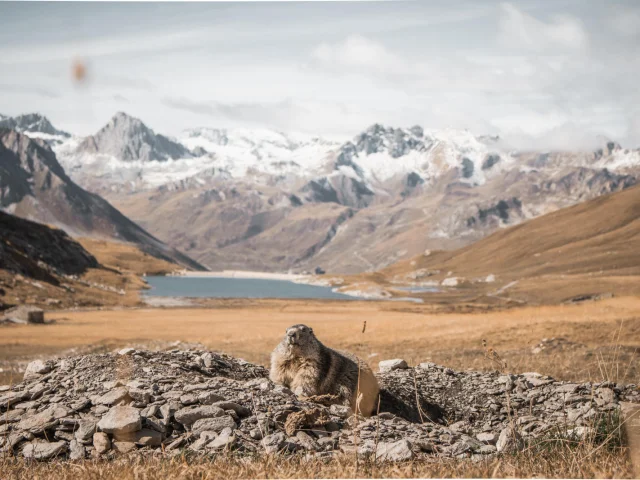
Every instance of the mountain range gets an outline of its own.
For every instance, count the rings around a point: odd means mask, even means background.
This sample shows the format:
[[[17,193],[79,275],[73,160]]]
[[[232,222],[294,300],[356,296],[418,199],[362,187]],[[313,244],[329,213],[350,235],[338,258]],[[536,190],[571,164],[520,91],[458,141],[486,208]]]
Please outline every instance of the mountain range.
[[[137,244],[145,252],[156,257],[177,263],[191,269],[204,269],[199,264],[180,252],[168,246],[141,228],[99,196],[83,189],[70,179],[46,141],[36,136],[32,137],[16,130],[0,129],[0,208],[6,212],[30,220],[62,228],[72,236],[94,236],[114,239]],[[45,125],[49,122],[40,122]]]
[[[375,124],[349,140],[263,130],[196,128],[186,130],[175,139],[159,135],[139,120],[119,112],[96,134],[85,138],[21,129],[25,135],[47,141],[65,171],[81,187],[103,197],[152,234],[212,269],[309,270],[318,265],[334,273],[353,273],[375,270],[428,250],[461,248],[499,229],[636,184],[640,173],[640,150],[625,149],[607,140],[597,151],[515,151],[505,147],[500,138],[474,135],[467,131],[397,128]],[[18,121],[4,117],[3,122]]]

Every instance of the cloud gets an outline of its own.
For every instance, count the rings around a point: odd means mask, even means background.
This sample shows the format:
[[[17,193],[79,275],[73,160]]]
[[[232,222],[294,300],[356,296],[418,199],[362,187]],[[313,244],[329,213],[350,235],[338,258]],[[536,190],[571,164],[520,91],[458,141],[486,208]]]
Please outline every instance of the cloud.
[[[315,48],[312,53],[312,58],[327,67],[336,68],[357,69],[390,73],[407,73],[408,65],[402,57],[391,52],[381,44],[361,35],[351,34],[344,41],[335,43],[322,43]]]
[[[60,94],[51,90],[37,86],[22,85],[14,84],[0,84],[0,91],[7,92],[29,95],[36,95],[41,97],[54,99],[55,98],[59,98]]]
[[[640,38],[640,9],[638,6],[632,7],[627,7],[617,6],[609,17],[608,22],[610,31],[615,34],[632,40]]]
[[[588,34],[582,22],[577,18],[567,15],[553,15],[550,22],[546,23],[520,10],[510,3],[502,3],[501,8],[501,15],[499,19],[499,36],[503,44],[509,48],[516,50],[543,53],[541,52],[576,51],[582,51],[587,49],[589,42]]]

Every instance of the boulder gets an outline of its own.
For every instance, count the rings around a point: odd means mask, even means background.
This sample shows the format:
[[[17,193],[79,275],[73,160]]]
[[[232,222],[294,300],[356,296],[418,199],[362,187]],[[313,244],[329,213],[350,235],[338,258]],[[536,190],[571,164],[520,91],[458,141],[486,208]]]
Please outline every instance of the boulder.
[[[136,408],[125,406],[115,406],[110,409],[102,418],[98,423],[98,427],[102,432],[111,433],[125,433],[137,431],[141,429],[141,418],[140,413]]]

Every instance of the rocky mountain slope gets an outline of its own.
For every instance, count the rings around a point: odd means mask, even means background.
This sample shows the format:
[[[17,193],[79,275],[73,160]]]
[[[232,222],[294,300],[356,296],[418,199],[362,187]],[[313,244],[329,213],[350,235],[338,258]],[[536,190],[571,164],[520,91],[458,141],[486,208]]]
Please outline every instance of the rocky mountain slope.
[[[427,362],[410,369],[402,359],[382,363],[378,378],[382,387],[380,415],[357,421],[346,407],[301,401],[288,389],[271,383],[264,368],[223,354],[194,350],[175,350],[168,352],[152,352],[126,348],[115,354],[81,356],[52,361],[37,360],[28,365],[22,384],[0,387],[1,451],[37,460],[100,458],[129,453],[161,450],[164,454],[177,455],[186,450],[198,455],[232,451],[239,455],[307,453],[315,457],[329,459],[340,453],[357,453],[384,462],[433,457],[469,457],[479,460],[488,455],[525,449],[528,442],[553,432],[571,442],[593,438],[598,421],[613,412],[620,412],[620,401],[640,403],[640,396],[635,385],[604,383],[563,383],[541,374],[503,375],[497,373],[459,372]]]
[[[27,133],[32,136],[55,141],[59,143],[72,136],[64,131],[56,129],[46,117],[36,113],[32,113],[13,117],[9,117],[0,115],[0,129],[8,129],[15,130],[22,133]]]
[[[162,135],[156,134],[138,119],[129,116],[122,112],[118,112],[105,126],[94,135],[85,138],[78,146],[77,151],[81,154],[94,154],[109,155],[123,161],[163,161],[191,156],[190,152],[182,145],[173,141]]]
[[[177,153],[181,158],[165,154],[154,159],[148,154],[155,144],[144,135],[122,136],[118,149],[91,149],[92,140],[73,138],[54,147],[64,167],[83,187],[104,196],[150,232],[214,269],[309,270],[318,265],[337,274],[376,270],[429,249],[452,249],[467,245],[497,230],[549,212],[634,185],[640,175],[640,151],[625,149],[612,142],[603,142],[603,148],[596,151],[520,152],[508,149],[499,138],[475,136],[468,132],[448,130],[426,130],[418,126],[405,129],[375,124],[347,142],[261,130],[231,130],[204,128],[186,130],[180,138],[185,150]],[[103,131],[110,140],[99,145],[113,144],[113,120]],[[121,113],[117,115],[125,125],[143,125]]]
[[[56,159],[56,155],[42,139],[35,139],[14,130],[0,130],[0,208],[5,211],[24,218],[64,228],[70,234],[76,236],[100,236],[126,242],[132,242],[151,255],[177,263],[192,269],[202,269],[203,267],[180,252],[169,247],[148,233],[126,217],[101,197],[83,190],[70,179]]]
[[[84,273],[88,268],[98,268],[98,261],[78,243],[72,239],[62,230],[49,228],[43,225],[20,218],[0,211],[0,269],[50,283],[59,284],[55,275],[76,275]]]
[[[415,292],[433,290],[437,291],[419,295],[432,301],[486,301],[509,299],[525,302],[551,303],[618,295],[640,295],[640,223],[640,184],[619,192],[603,196],[529,220],[513,227],[502,229],[466,247],[449,251],[432,251],[392,265],[371,276],[351,280],[355,284],[359,282],[379,284],[392,291],[398,286],[413,286]]]

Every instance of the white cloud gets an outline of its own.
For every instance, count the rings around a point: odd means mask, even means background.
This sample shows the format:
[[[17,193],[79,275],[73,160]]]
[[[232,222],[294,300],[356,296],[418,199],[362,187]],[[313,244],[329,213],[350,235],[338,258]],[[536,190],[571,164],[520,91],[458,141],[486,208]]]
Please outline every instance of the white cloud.
[[[377,72],[401,74],[407,72],[409,66],[400,56],[391,52],[380,43],[361,35],[351,34],[343,41],[335,43],[322,43],[313,50],[312,57],[326,67],[356,70],[367,70]]]
[[[560,50],[579,51],[587,49],[589,42],[587,31],[580,20],[568,15],[553,15],[550,22],[546,23],[522,11],[510,3],[502,3],[501,8],[501,15],[499,21],[500,37],[504,45],[509,48],[534,52],[551,52]]]

